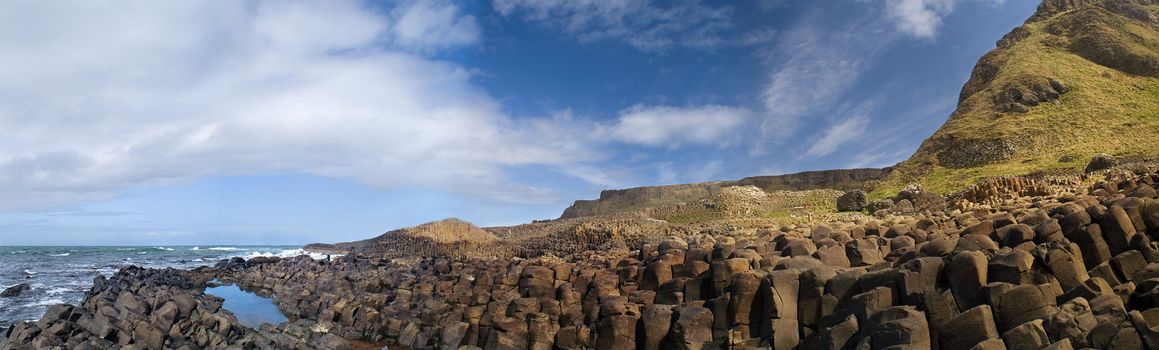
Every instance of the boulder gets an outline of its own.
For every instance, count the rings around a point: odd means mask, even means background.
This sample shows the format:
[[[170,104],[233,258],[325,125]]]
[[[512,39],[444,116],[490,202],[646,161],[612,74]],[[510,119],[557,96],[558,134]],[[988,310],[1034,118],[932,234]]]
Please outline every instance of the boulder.
[[[675,320],[671,327],[671,337],[667,345],[662,348],[696,350],[713,348],[712,344],[713,338],[712,333],[712,329],[714,318],[711,311],[705,307],[690,305],[675,307],[673,317]]]
[[[1101,153],[1094,156],[1088,163],[1085,169],[1085,172],[1089,173],[1097,171],[1109,169],[1119,164],[1118,160],[1112,156],[1105,153]]]
[[[1112,205],[1104,215],[1100,219],[1100,227],[1112,254],[1118,254],[1128,249],[1131,239],[1136,233],[1135,227],[1125,210],[1120,206],[1116,205]]]
[[[1043,326],[1043,320],[1033,320],[1022,324],[1002,334],[1002,338],[1007,349],[1042,349],[1050,345],[1050,340]]]
[[[601,349],[631,350],[636,349],[636,333],[638,317],[629,315],[612,315],[601,319],[597,329],[596,348]]]
[[[662,349],[662,343],[668,335],[671,329],[673,321],[673,307],[669,305],[646,305],[641,308],[642,316],[638,323],[637,340],[640,345],[640,349],[649,350],[655,350]]]
[[[859,330],[859,326],[856,316],[850,315],[836,325],[826,328],[821,334],[821,342],[820,344],[822,349],[828,349],[837,350],[849,348],[856,341]]]
[[[924,313],[911,306],[894,306],[875,314],[869,322],[869,336],[874,349],[884,349],[893,347],[905,349],[927,349],[931,348],[930,330]]]
[[[842,212],[853,211],[862,211],[868,204],[868,198],[865,192],[861,190],[856,189],[854,190],[848,191],[837,199],[837,209]]]
[[[849,259],[851,266],[868,266],[876,264],[883,261],[883,254],[879,248],[876,240],[866,238],[864,239],[859,239],[848,242],[845,247],[846,254]]]
[[[4,297],[8,298],[20,296],[25,293],[31,291],[31,286],[27,283],[21,283],[16,285],[6,288],[0,293],[0,297]]]
[[[769,282],[772,289],[772,294],[773,318],[786,319],[798,319],[798,296],[800,288],[800,273],[796,270],[778,270],[769,274]]]
[[[759,334],[762,327],[766,327],[765,323],[771,318],[772,310],[769,293],[770,285],[764,274],[756,271],[750,271],[733,276],[732,293],[729,299],[729,306],[728,313],[730,325],[734,326],[750,326],[749,334]]]
[[[999,331],[1004,332],[1031,320],[1047,318],[1057,312],[1054,295],[1048,295],[1039,285],[1019,285],[999,295],[993,303]]]
[[[947,267],[947,277],[960,310],[967,310],[984,303],[982,291],[988,280],[988,266],[986,257],[983,253],[975,251],[968,251],[955,254]]]
[[[960,349],[967,350],[984,341],[998,337],[998,333],[991,307],[987,305],[980,305],[962,313],[947,322],[939,331],[939,340],[941,344],[941,349],[948,350]]]
[[[1097,326],[1098,322],[1091,310],[1090,306],[1087,300],[1083,298],[1075,298],[1063,304],[1058,308],[1058,312],[1044,320],[1044,328],[1051,339],[1070,339],[1076,347],[1084,347],[1088,344],[1087,339],[1092,330]]]

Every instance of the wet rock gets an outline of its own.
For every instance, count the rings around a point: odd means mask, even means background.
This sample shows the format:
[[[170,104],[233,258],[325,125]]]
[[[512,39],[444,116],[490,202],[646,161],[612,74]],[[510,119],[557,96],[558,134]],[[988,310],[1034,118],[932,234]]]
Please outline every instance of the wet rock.
[[[30,285],[26,283],[21,283],[16,285],[9,287],[0,292],[0,297],[5,297],[7,298],[16,297],[28,292],[32,289]]]

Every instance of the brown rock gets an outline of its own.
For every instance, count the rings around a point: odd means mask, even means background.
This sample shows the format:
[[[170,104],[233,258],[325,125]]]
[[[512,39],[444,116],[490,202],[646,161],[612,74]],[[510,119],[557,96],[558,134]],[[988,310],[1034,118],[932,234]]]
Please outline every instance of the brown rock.
[[[869,336],[872,340],[873,347],[881,349],[893,347],[915,349],[926,349],[931,348],[930,330],[924,313],[911,306],[895,306],[881,311],[873,316],[869,323]]]
[[[596,348],[601,349],[608,349],[629,350],[636,349],[636,324],[638,320],[638,316],[626,315],[613,315],[601,319],[597,329]]]
[[[710,310],[706,308],[698,306],[680,306],[675,308],[674,318],[676,319],[672,326],[670,346],[665,346],[664,348],[693,350],[711,348],[713,339],[712,328],[714,318]]]
[[[1107,213],[1100,218],[1100,227],[1112,254],[1119,254],[1127,249],[1132,238],[1136,233],[1134,225],[1125,210],[1121,207],[1117,205],[1113,205],[1108,209]]]
[[[941,349],[949,350],[958,349],[969,349],[984,341],[998,337],[998,332],[991,308],[987,305],[980,305],[964,312],[950,320],[940,329],[939,338],[941,345]]]
[[[641,320],[637,323],[640,329],[637,333],[641,349],[648,350],[657,350],[662,348],[662,343],[670,332],[673,321],[673,307],[669,305],[647,305],[641,308],[642,314]]]
[[[1002,334],[1007,349],[1042,349],[1050,345],[1050,340],[1043,326],[1043,320],[1033,320],[1022,324]]]
[[[969,251],[956,254],[947,267],[948,279],[960,310],[970,309],[983,303],[982,287],[987,284],[988,272],[987,259],[983,253],[975,251]]]

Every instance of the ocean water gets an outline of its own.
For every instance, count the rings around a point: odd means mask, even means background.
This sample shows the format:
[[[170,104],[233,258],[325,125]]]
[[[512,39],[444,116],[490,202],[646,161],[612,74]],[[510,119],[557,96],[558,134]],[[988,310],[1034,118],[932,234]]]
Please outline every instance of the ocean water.
[[[28,283],[33,289],[20,297],[8,298],[0,297],[0,328],[21,320],[32,320],[40,318],[49,306],[59,303],[79,304],[92,285],[93,279],[99,275],[110,277],[121,268],[130,265],[152,268],[192,268],[200,266],[212,266],[220,260],[235,257],[250,258],[260,256],[290,257],[300,255],[310,255],[297,246],[239,246],[218,245],[214,246],[111,246],[89,247],[41,246],[0,246],[0,290],[22,283]],[[314,254],[313,258],[324,258],[324,255]]]

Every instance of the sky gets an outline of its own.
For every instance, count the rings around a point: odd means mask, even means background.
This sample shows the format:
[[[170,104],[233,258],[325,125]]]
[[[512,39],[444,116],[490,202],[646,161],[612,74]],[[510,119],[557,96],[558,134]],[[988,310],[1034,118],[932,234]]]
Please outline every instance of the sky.
[[[458,217],[485,227],[556,218],[573,200],[596,198],[602,189],[708,181],[824,169],[890,166],[908,157],[949,115],[976,60],[1004,34],[1033,14],[1036,0],[489,0],[467,1],[273,0],[75,1],[15,0],[0,2],[0,182],[0,245],[298,244],[355,240],[441,218]]]

